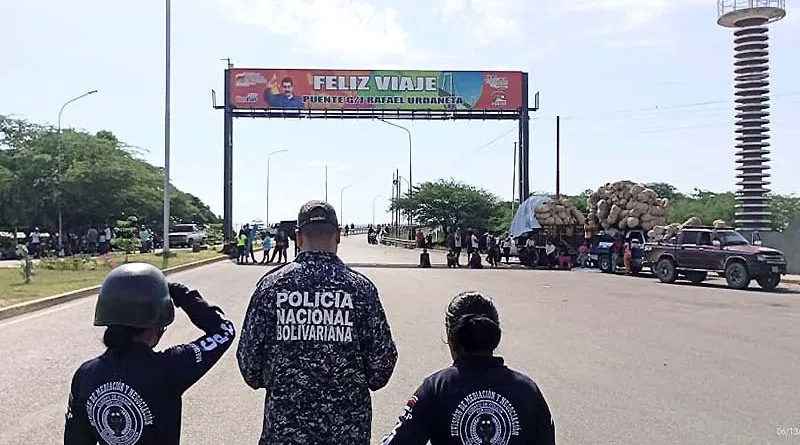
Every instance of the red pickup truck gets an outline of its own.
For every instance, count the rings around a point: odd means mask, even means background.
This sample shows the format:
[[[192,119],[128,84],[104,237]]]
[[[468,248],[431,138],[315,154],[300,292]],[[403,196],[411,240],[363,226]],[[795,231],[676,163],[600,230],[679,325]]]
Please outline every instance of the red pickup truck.
[[[750,244],[744,236],[732,229],[716,229],[712,227],[684,227],[676,236],[666,242],[647,244],[645,248],[646,261],[650,266],[654,274],[664,283],[674,283],[680,276],[695,284],[705,281],[709,272],[716,272],[725,277],[729,287],[736,289],[746,289],[754,278],[762,289],[773,290],[779,285],[782,275],[786,274],[787,264],[784,254],[777,250]]]

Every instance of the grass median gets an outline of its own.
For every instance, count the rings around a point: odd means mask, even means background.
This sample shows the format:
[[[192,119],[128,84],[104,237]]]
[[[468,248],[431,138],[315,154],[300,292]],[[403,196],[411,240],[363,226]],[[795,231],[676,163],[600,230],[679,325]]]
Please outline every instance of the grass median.
[[[26,284],[19,267],[0,268],[0,308],[41,298],[99,285],[110,270],[125,261],[124,254],[114,253],[102,258],[88,259],[83,259],[81,264],[76,266],[70,258],[62,260],[60,264],[55,264],[52,260],[45,263],[36,264],[30,283]],[[162,269],[170,268],[202,260],[221,256],[217,249],[209,249],[198,252],[184,251],[174,251],[172,257],[165,261],[162,256],[155,254],[128,254],[128,262],[144,262],[152,264]]]

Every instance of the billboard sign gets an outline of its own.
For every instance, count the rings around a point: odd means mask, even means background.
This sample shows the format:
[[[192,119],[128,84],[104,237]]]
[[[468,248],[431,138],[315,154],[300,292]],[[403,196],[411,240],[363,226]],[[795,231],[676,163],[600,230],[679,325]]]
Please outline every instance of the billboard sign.
[[[234,108],[238,109],[389,110],[407,110],[443,111],[466,110],[480,111],[515,110],[522,107],[522,73],[505,71],[431,71],[353,70],[275,69],[247,69],[235,68],[230,70],[230,102]]]

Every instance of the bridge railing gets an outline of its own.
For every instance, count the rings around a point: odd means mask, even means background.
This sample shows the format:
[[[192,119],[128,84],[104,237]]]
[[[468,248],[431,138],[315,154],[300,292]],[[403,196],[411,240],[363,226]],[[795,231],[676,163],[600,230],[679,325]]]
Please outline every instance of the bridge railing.
[[[392,226],[385,226],[387,235],[396,238],[409,238],[409,226],[403,225],[398,227]],[[349,235],[356,235],[367,234],[370,226],[368,223],[364,225],[357,225],[349,230]]]

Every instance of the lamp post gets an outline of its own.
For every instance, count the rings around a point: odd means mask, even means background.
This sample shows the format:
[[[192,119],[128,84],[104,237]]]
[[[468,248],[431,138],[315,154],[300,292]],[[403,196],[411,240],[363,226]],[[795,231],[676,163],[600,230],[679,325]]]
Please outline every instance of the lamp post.
[[[408,186],[408,190],[409,198],[411,197],[411,190],[412,190],[410,181],[404,177],[397,174],[396,181],[397,194],[399,198],[401,195],[401,187],[402,183],[401,180],[406,182]],[[413,224],[412,217],[410,212],[408,212],[408,225],[410,228]],[[399,225],[399,213],[398,215],[398,227]]]
[[[398,124],[393,123],[379,118],[380,121],[399,129],[403,130],[407,133],[409,149],[408,148],[409,158],[409,174],[408,178],[409,186],[409,198],[412,193],[412,187],[413,183],[412,178],[412,144],[411,131],[407,128]],[[409,214],[409,220],[412,218]]]
[[[344,227],[343,208],[343,192],[352,186],[348,184],[340,190],[340,202],[339,217],[339,221],[343,228]]]
[[[165,80],[164,139],[164,154],[165,158],[164,162],[165,176],[164,181],[163,204],[163,242],[162,253],[165,261],[169,258],[170,204],[170,115],[170,101],[171,67],[170,63],[171,59],[171,0],[166,0],[165,23]]]
[[[324,180],[325,198],[325,202],[328,202],[328,167],[327,162],[324,166]]]
[[[63,237],[62,216],[61,196],[60,192],[61,180],[61,165],[62,149],[61,142],[62,144],[61,131],[61,120],[63,112],[66,106],[78,100],[98,92],[97,90],[91,90],[64,103],[61,107],[58,116],[57,133],[58,131],[57,152],[57,180],[59,188],[58,201],[57,199],[58,211],[58,231],[59,235],[58,242],[59,255],[63,255],[63,246],[62,241]]]
[[[381,195],[378,195],[373,198],[372,207],[372,226],[375,227],[375,201],[379,198],[385,198]]]
[[[267,166],[266,189],[266,216],[265,223],[268,228],[269,226],[269,203],[270,181],[270,158],[276,154],[288,152],[288,149],[284,149],[280,150],[277,150],[269,153],[267,157]]]

